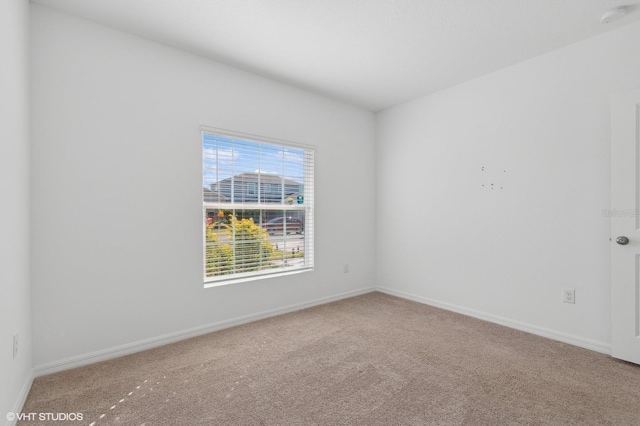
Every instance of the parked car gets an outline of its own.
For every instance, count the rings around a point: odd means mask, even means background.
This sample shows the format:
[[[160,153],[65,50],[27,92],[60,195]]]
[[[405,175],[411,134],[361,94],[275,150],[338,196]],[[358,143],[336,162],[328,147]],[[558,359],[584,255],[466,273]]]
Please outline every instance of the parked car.
[[[282,234],[291,234],[289,233],[302,234],[304,231],[304,222],[298,218],[290,217],[277,217],[263,224],[263,228],[265,228],[269,235]]]

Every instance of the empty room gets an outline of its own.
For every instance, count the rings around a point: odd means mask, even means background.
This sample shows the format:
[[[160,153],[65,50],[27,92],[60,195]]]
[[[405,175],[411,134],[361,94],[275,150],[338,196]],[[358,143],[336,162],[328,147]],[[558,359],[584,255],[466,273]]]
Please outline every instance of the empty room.
[[[3,0],[0,5],[0,168],[2,179],[0,298],[0,419],[8,425],[640,425],[640,0]]]

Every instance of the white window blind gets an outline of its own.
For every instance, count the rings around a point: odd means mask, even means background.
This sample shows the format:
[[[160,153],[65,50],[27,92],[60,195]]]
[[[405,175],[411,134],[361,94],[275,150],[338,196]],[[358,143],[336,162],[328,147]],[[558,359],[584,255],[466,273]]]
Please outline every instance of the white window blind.
[[[214,285],[268,275],[313,269],[313,241],[314,227],[313,214],[314,192],[313,188],[314,164],[314,150],[310,148],[232,132],[205,129],[202,134],[203,164],[204,269],[205,286]]]

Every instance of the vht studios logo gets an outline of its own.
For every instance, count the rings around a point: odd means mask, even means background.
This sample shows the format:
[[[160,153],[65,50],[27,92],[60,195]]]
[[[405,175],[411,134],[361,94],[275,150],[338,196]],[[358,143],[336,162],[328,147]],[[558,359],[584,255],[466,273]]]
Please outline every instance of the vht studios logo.
[[[18,420],[21,421],[47,421],[51,422],[60,421],[83,421],[83,413],[19,413],[9,412],[6,416],[7,420],[10,421]]]
[[[640,211],[637,209],[613,209],[611,210],[606,209],[602,210],[602,215],[606,217],[635,217],[639,216]]]

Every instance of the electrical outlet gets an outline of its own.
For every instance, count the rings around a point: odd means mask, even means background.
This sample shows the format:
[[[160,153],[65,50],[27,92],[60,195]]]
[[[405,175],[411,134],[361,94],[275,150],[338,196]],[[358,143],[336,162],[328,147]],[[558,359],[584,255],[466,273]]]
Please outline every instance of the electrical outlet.
[[[17,358],[16,357],[18,353],[18,335],[16,332],[13,337],[13,358]]]
[[[347,263],[346,262],[343,266],[343,271],[344,273],[348,273],[349,271],[349,264]]]
[[[563,302],[568,303],[575,304],[575,289],[568,288],[564,288],[563,291]]]

